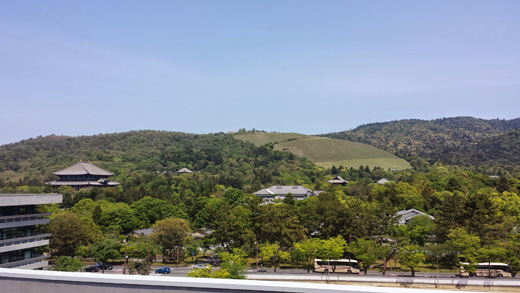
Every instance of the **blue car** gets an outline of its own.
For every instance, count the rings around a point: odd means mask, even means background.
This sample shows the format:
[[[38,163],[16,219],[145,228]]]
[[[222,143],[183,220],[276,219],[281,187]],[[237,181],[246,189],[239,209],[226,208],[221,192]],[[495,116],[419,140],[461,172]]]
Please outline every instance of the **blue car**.
[[[155,273],[158,274],[170,274],[171,271],[170,270],[168,267],[162,267],[159,269],[155,270]]]

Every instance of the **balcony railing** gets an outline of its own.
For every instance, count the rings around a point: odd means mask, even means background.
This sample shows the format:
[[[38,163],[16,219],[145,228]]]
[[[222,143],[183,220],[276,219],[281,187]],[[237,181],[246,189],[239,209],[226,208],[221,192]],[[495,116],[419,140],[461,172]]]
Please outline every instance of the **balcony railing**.
[[[44,259],[47,259],[51,257],[51,255],[40,255],[42,256],[38,256],[28,259],[21,260],[7,263],[1,264],[0,263],[0,268],[13,268],[28,265],[40,262]]]
[[[14,238],[10,239],[0,240],[0,247],[15,245],[16,245],[33,242],[44,240],[52,235],[53,234],[47,233],[45,234],[39,234],[30,236]]]
[[[18,215],[4,216],[0,216],[0,224],[3,223],[19,222],[28,221],[32,221],[42,219],[47,216],[49,216],[53,213],[39,213],[35,214],[28,214]]]

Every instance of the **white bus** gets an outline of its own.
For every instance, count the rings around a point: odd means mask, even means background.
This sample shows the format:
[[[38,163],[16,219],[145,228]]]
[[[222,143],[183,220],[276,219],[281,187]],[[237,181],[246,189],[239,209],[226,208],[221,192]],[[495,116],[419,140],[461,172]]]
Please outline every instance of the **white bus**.
[[[359,274],[360,272],[358,261],[353,259],[344,259],[330,260],[314,259],[314,267],[313,272],[330,273],[334,272],[336,273]]]
[[[478,263],[477,267],[474,273],[471,273],[465,270],[464,266],[468,267],[470,265],[467,263],[461,263],[460,272],[460,277],[470,277],[468,276],[477,277],[512,277],[511,271],[508,265],[504,263],[488,262],[483,263]]]

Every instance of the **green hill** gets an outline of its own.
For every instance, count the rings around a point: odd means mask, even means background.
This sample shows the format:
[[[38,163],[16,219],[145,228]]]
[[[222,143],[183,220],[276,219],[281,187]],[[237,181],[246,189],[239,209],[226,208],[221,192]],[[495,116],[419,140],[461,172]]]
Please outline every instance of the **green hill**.
[[[405,158],[410,161],[418,157],[432,162],[440,162],[448,164],[478,165],[484,162],[488,164],[500,164],[504,161],[511,160],[506,153],[499,154],[488,151],[478,146],[482,142],[489,141],[510,131],[520,127],[520,118],[509,120],[487,120],[470,117],[455,117],[438,119],[429,121],[413,119],[363,125],[352,130],[322,135],[327,137],[359,142],[368,144],[378,148],[386,150],[400,157]],[[479,158],[478,153],[486,153],[489,152],[502,157],[493,162],[483,157]],[[465,156],[466,160],[458,160],[457,156]],[[506,143],[519,143],[508,139]]]
[[[481,140],[476,144],[467,146],[463,146],[448,153],[444,159],[448,162],[452,164],[468,166],[474,165],[493,166],[516,166],[520,165],[520,129],[516,129],[506,133]]]
[[[299,156],[305,157],[317,165],[327,168],[342,165],[346,167],[352,167],[356,168],[362,165],[372,167],[377,166],[388,169],[403,169],[410,168],[409,163],[389,153],[366,144],[342,140],[319,137],[293,133],[270,133],[257,132],[245,134],[236,134],[235,138],[255,143],[257,145],[262,145],[268,143],[275,143],[275,150],[285,151],[289,151]]]
[[[252,132],[254,133],[238,134],[233,135],[235,138],[253,143],[257,146],[261,146],[271,142],[276,144],[279,143],[299,139],[303,139],[312,138],[313,136],[295,133],[282,133],[274,132],[270,133],[262,132]]]
[[[215,176],[204,184],[213,186],[218,184],[240,188],[248,184],[254,192],[263,184],[274,182],[294,184],[288,170],[312,170],[314,166],[311,162],[297,157],[293,153],[276,151],[264,146],[258,147],[250,143],[236,139],[231,135],[221,133],[201,135],[175,132],[146,130],[78,137],[54,136],[40,137],[0,146],[0,184],[20,184],[37,185],[55,178],[52,173],[80,161],[90,161],[100,167],[115,173],[116,181],[118,176],[140,170],[146,174],[169,172],[174,173],[183,167]],[[298,174],[299,178],[306,178],[306,175]],[[127,180],[127,176],[123,176],[118,180]]]

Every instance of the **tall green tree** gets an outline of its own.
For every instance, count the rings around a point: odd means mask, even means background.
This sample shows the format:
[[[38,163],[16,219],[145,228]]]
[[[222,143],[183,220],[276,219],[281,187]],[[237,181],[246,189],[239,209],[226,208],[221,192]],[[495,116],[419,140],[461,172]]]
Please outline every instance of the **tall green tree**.
[[[113,236],[109,236],[93,245],[90,250],[91,255],[97,260],[105,264],[111,259],[117,259],[121,258],[120,250],[121,244],[119,240]],[[104,267],[103,265],[102,270],[104,274]]]
[[[54,250],[54,254],[60,256],[74,256],[79,246],[86,243],[87,236],[80,220],[76,215],[70,212],[62,212],[52,218],[48,227],[49,232],[52,233],[49,244],[51,249]]]
[[[321,249],[318,253],[318,257],[322,259],[326,259],[335,260],[340,259],[343,257],[347,244],[345,240],[341,235],[321,241]],[[333,271],[334,273],[336,269],[336,265],[334,263]]]
[[[186,220],[178,218],[173,217],[156,222],[153,227],[153,231],[151,237],[155,242],[161,246],[163,255],[164,256],[168,255],[171,256],[174,251],[176,252],[175,248],[181,247],[190,239],[192,230],[190,229],[189,224]]]
[[[471,267],[475,265],[477,261],[476,259],[480,245],[481,240],[478,236],[473,234],[469,234],[462,228],[456,228],[451,230],[447,236],[446,244],[448,248],[456,254],[459,261],[463,260],[469,264],[469,271],[472,271]]]
[[[410,268],[412,273],[412,277],[415,277],[415,269],[419,264],[425,260],[425,256],[421,249],[418,245],[406,245],[400,248],[400,261],[401,265],[405,266]]]
[[[304,228],[299,219],[300,219],[299,214],[296,207],[285,204],[272,204],[260,206],[258,215],[255,218],[255,227],[257,232],[257,236],[261,242],[277,243],[283,249],[289,249],[295,243],[306,237]]]
[[[274,272],[276,272],[278,266],[281,261],[286,261],[290,260],[290,253],[286,251],[283,251],[279,245],[275,243],[273,244],[265,244],[260,247],[260,251],[259,256],[262,258],[263,262],[267,262],[271,264],[274,268]]]
[[[308,272],[313,268],[314,260],[322,250],[322,240],[318,238],[313,238],[309,239],[303,240],[295,244],[295,250],[298,250],[305,257],[306,263],[305,261],[305,266]]]
[[[352,252],[357,260],[361,262],[363,266],[363,270],[366,276],[369,267],[376,263],[376,261],[383,258],[387,255],[389,248],[381,245],[379,242],[374,241],[360,238],[350,244],[348,248],[349,252]]]

